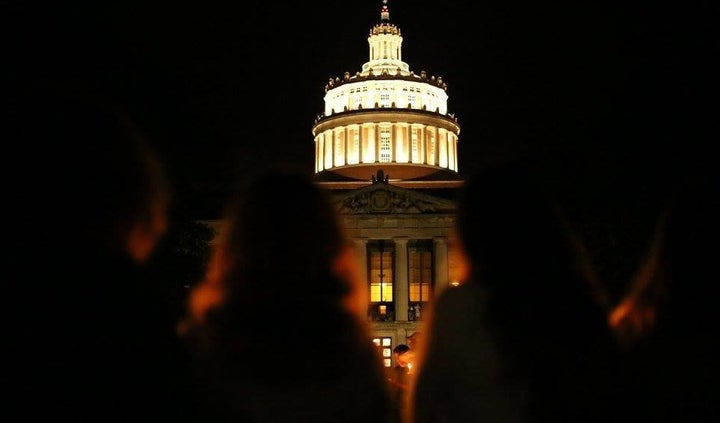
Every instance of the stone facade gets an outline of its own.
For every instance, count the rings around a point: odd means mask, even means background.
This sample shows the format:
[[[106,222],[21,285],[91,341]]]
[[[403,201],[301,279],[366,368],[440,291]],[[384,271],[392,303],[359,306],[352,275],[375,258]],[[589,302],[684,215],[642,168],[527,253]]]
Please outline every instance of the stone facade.
[[[392,346],[409,343],[408,337],[417,333],[422,333],[423,311],[433,297],[444,289],[461,282],[462,267],[457,257],[457,250],[453,237],[456,207],[453,201],[414,190],[395,186],[383,179],[381,173],[370,186],[333,194],[334,204],[340,215],[343,228],[348,238],[352,240],[357,248],[363,278],[370,286],[372,266],[369,247],[379,241],[384,242],[392,252],[392,303],[389,308],[393,315],[386,320],[377,320],[373,309],[384,302],[368,302],[368,318],[374,338],[389,339]],[[430,297],[423,300],[427,303],[413,305],[410,295],[410,271],[409,252],[416,241],[429,246],[432,259],[432,279],[430,283]]]

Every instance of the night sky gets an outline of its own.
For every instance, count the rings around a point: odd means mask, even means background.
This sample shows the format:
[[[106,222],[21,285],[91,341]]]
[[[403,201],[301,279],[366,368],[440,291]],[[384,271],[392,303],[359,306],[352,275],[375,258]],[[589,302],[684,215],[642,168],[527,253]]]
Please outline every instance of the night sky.
[[[449,111],[455,113],[461,126],[459,150],[460,174],[465,176],[487,163],[512,157],[529,157],[545,164],[549,175],[579,210],[621,209],[646,202],[650,210],[670,184],[692,171],[693,178],[712,166],[704,149],[717,140],[709,131],[716,121],[716,108],[702,106],[704,100],[716,101],[709,88],[716,78],[712,63],[719,47],[710,30],[717,7],[711,2],[630,6],[627,2],[546,2],[393,0],[389,2],[391,20],[404,35],[403,58],[414,72],[440,76],[448,83]],[[91,85],[127,107],[164,156],[180,199],[200,218],[213,217],[232,183],[254,172],[264,163],[313,165],[312,123],[322,109],[323,87],[329,78],[359,71],[368,57],[367,32],[379,20],[381,0],[342,2],[321,0],[309,2],[202,2],[184,3],[126,1],[108,5],[103,2],[64,2],[42,7],[24,2],[6,2],[10,44],[12,83],[24,88],[43,83]]]

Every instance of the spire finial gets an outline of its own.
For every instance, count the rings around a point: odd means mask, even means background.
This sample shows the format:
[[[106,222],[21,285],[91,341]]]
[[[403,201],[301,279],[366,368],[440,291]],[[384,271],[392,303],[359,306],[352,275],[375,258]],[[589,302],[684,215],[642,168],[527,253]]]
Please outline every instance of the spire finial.
[[[381,9],[381,21],[389,21],[389,10],[387,5],[388,1],[389,0],[383,0],[383,5]]]

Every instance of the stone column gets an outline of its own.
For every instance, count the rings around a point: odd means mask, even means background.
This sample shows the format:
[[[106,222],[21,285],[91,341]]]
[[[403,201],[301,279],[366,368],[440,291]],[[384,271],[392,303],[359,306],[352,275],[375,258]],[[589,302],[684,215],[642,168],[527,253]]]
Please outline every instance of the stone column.
[[[458,148],[457,150],[458,144],[458,139],[455,137],[453,137],[453,145],[455,162],[454,163],[454,170],[457,172],[459,172],[458,162],[459,164],[458,155]]]
[[[418,135],[419,163],[427,164],[427,152],[426,129],[425,125],[418,128]]]
[[[409,284],[408,279],[408,257],[407,248],[408,238],[393,238],[395,249],[395,258],[394,297],[395,321],[408,321]]]
[[[363,161],[363,163],[373,163],[377,161],[376,154],[376,130],[377,124],[363,124],[364,130],[363,129],[364,135],[368,138],[363,141],[365,145],[364,148],[367,148],[367,157]]]
[[[438,146],[438,161],[437,165],[444,168],[448,168],[448,152],[447,135],[447,131],[443,128],[438,128],[437,135],[437,141],[436,145]]]
[[[433,238],[434,249],[433,258],[434,256],[435,279],[433,298],[436,298],[448,285],[448,250],[447,239],[444,237]]]
[[[352,129],[350,125],[345,127],[345,165],[349,165],[352,159],[354,148],[353,142],[354,138]]]
[[[438,166],[439,160],[438,152],[437,131],[435,127],[426,127],[426,136],[428,152],[428,164],[434,166]]]
[[[328,129],[328,130],[323,132],[323,147],[325,148],[325,152],[323,155],[325,162],[324,169],[332,169],[335,164],[333,145],[334,132]]]
[[[331,167],[335,168],[339,166],[339,160],[337,152],[338,152],[339,148],[338,146],[341,140],[338,134],[338,128],[333,128],[332,131],[333,140],[332,145],[332,152],[331,154],[333,166]]]
[[[322,155],[322,136],[320,133],[315,139],[315,172],[317,173],[323,170],[323,163],[320,161],[324,159]]]
[[[409,163],[411,160],[411,152],[410,137],[409,124],[400,124],[400,133],[401,137],[400,144],[400,149],[404,155],[401,156],[399,161],[402,161],[402,163]]]
[[[390,162],[395,163],[397,160],[397,153],[399,140],[398,131],[398,127],[396,123],[391,123],[390,138],[390,151],[391,155],[390,158]]]
[[[358,142],[357,145],[357,153],[356,151],[357,159],[357,164],[359,164],[363,162],[363,155],[364,151],[363,148],[363,128],[361,125],[357,125],[356,129],[357,133]]]

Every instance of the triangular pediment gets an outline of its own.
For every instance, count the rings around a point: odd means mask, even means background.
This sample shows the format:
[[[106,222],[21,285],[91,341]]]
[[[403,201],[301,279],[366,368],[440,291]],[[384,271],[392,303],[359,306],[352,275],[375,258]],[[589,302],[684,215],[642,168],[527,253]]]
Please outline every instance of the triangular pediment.
[[[456,209],[455,203],[449,200],[409,189],[399,187],[383,182],[378,182],[371,185],[336,196],[333,201],[336,208],[341,214],[431,214],[454,213]]]

